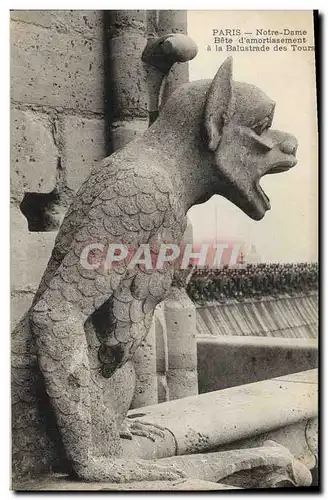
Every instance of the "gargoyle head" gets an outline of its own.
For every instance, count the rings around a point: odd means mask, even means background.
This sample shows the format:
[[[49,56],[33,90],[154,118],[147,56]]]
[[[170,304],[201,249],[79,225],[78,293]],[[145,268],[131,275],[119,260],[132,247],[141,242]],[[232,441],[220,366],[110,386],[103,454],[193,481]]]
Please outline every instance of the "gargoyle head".
[[[244,83],[232,81],[232,58],[228,58],[220,67],[209,88],[206,99],[204,120],[208,141],[208,147],[212,152],[220,180],[220,194],[228,199],[242,210],[250,217],[256,220],[262,219],[266,211],[270,209],[270,202],[260,185],[260,180],[264,175],[283,172],[296,165],[297,161],[295,157],[297,146],[297,141],[295,137],[287,133],[271,129],[275,105],[262,91],[255,86]]]

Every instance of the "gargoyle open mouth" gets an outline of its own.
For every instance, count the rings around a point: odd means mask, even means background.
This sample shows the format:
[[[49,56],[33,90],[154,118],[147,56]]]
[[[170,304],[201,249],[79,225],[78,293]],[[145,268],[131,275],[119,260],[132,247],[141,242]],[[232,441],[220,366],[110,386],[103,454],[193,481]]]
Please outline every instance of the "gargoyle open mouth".
[[[297,162],[296,158],[291,156],[291,157],[283,161],[278,162],[273,165],[264,173],[262,177],[265,175],[272,174],[282,173],[287,171],[291,168],[295,166]],[[255,189],[262,203],[265,210],[270,210],[271,208],[270,200],[260,185],[260,179],[258,179],[255,184]]]

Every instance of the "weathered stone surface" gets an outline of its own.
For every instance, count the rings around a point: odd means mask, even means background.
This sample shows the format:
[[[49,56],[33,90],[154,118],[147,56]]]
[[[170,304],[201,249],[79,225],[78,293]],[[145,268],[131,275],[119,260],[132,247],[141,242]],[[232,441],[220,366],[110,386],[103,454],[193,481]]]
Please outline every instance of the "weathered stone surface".
[[[144,415],[139,419],[159,425],[166,426],[175,437],[177,445],[177,454],[202,453],[242,439],[258,436],[306,420],[316,418],[318,413],[318,372],[316,369],[286,376],[199,395],[142,408]]]
[[[224,445],[220,445],[212,449],[213,452],[231,450],[236,450],[263,446],[266,441],[271,440],[283,446],[289,450],[295,458],[299,460],[307,467],[311,470],[316,466],[318,458],[318,425],[317,418],[307,420],[300,418],[300,420],[291,425],[282,421],[281,426],[268,432],[261,434],[254,434],[251,429],[248,435],[242,440],[233,440]],[[171,431],[167,428],[164,439],[153,442],[145,437],[135,436],[133,441],[128,440],[124,440],[123,447],[125,455],[148,459],[168,457],[177,455],[177,451],[175,438]],[[151,422],[152,418],[151,414],[146,406],[147,419]],[[129,412],[131,414],[138,413],[138,410]],[[174,402],[171,406],[174,414]],[[204,421],[204,428],[208,424]],[[234,406],[234,400],[230,403]]]
[[[166,372],[165,374],[161,373],[157,373],[157,381],[158,401],[159,403],[170,400],[169,399],[169,391],[168,386]]]
[[[115,151],[123,147],[130,142],[140,136],[147,130],[148,126],[148,122],[145,120],[134,119],[130,121],[121,121],[112,123],[110,131],[111,140],[113,151]]]
[[[104,120],[98,119],[90,119],[77,116],[65,116],[60,119],[60,141],[62,145],[62,167],[65,168],[67,186],[72,189],[77,190],[90,173],[96,162],[106,157],[105,130]]]
[[[294,457],[287,448],[273,441],[266,441],[262,447],[230,450],[222,452],[210,453],[199,455],[187,455],[162,459],[157,463],[165,464],[174,463],[179,464],[188,472],[188,476],[198,478],[206,477],[207,480],[221,482],[235,486],[245,488],[268,488],[286,486],[310,486],[312,482],[312,476],[308,468],[301,462]]]
[[[132,408],[140,408],[146,406],[151,400],[155,405],[158,401],[158,389],[157,374],[151,374],[143,373],[137,376],[136,381],[134,396],[130,406]]]
[[[174,33],[178,33],[187,34],[187,10],[164,10],[159,10],[158,15],[158,21],[157,23],[159,35],[164,35],[171,32]]]
[[[14,328],[16,325],[26,312],[30,306],[32,302],[34,294],[33,292],[13,292],[11,296],[11,308],[10,306],[11,314],[11,328]]]
[[[301,420],[291,425],[286,425],[264,434],[253,436],[249,436],[242,440],[229,443],[227,445],[218,447],[215,451],[221,451],[229,449],[238,449],[262,446],[266,440],[272,440],[288,448],[293,455],[311,470],[312,470],[318,465],[318,418]]]
[[[170,33],[176,33],[187,34],[187,11],[165,10],[160,10],[158,14],[158,20],[157,24],[158,34],[161,36]],[[162,99],[164,104],[175,89],[189,81],[189,69],[187,63],[177,63],[172,68],[166,80],[164,85]]]
[[[305,437],[306,443],[309,449],[309,450],[303,453],[304,458],[309,455],[308,451],[312,452],[312,455],[315,459],[315,465],[312,460],[311,467],[309,464],[309,468],[318,467],[318,448],[319,444],[318,439],[319,425],[318,418],[314,419],[308,421],[306,425],[305,432]]]
[[[148,460],[164,458],[176,455],[176,444],[175,439],[171,432],[167,429],[163,427],[163,437],[158,436],[153,440],[148,437],[139,435],[133,435],[133,440],[126,439],[122,440],[122,448],[124,456],[137,459],[139,458]],[[128,421],[139,421],[138,417],[134,419],[127,418]],[[134,412],[141,414],[143,410],[135,409]]]
[[[191,396],[198,394],[198,378],[197,369],[192,370],[180,369],[169,369],[166,375],[169,397],[169,401],[174,400]]]
[[[253,337],[221,337],[212,338],[197,338],[199,392],[203,393],[223,389],[266,379],[316,368],[318,363],[318,342],[314,339],[296,339]]]
[[[103,62],[103,45],[101,40],[87,40],[77,33],[71,34],[61,33],[28,23],[12,22],[11,27],[11,98],[15,101],[30,105],[53,106],[60,108],[72,108],[86,111],[103,112],[104,101]]]
[[[164,301],[164,313],[166,333],[167,351],[167,382],[170,400],[198,394],[197,358],[196,329],[196,311],[195,306],[189,298],[184,289],[180,289],[176,287],[172,287],[169,297]]]
[[[112,82],[112,90],[111,115],[114,121],[126,118],[147,118],[147,97],[146,90],[145,73],[140,56],[145,46],[146,40],[141,34],[132,32],[127,35],[125,33],[110,40],[110,52],[108,56],[108,62],[110,69],[110,77]]]
[[[106,64],[108,68],[108,84],[107,89],[108,113],[111,123],[109,132],[111,153],[122,147],[145,131],[147,127],[147,97],[146,74],[141,57],[142,52],[146,44],[146,15],[144,10],[114,10],[105,12],[106,37],[108,41],[109,49],[106,54]]]
[[[121,484],[105,483],[89,483],[74,481],[65,476],[55,475],[40,479],[23,482],[18,485],[15,491],[103,491],[135,491],[139,492],[148,491],[197,491],[224,490],[239,489],[229,485],[196,479],[183,479],[176,481],[145,481]]]
[[[56,30],[61,33],[69,33],[76,32],[82,35],[86,38],[95,38],[102,39],[103,21],[103,11],[83,10],[12,10],[10,15],[11,20],[20,21],[26,23],[30,23],[40,27],[49,28]]]
[[[11,212],[11,252],[15,256],[15,260],[11,262],[11,286],[13,291],[26,291],[35,292],[37,288],[50,256],[56,236],[56,232],[29,232],[27,226],[27,221],[17,206],[13,206]]]
[[[49,118],[46,114],[13,109],[11,113],[11,191],[13,196],[22,197],[25,192],[38,192],[47,193],[53,190],[56,184],[56,173],[58,154],[58,150],[55,143],[52,131],[52,125]]]
[[[197,370],[197,361],[196,330],[196,310],[195,306],[186,293],[184,289],[173,287],[169,296],[164,303],[164,310],[167,333],[168,357],[168,370]],[[198,392],[196,388],[194,394]]]
[[[133,362],[136,374],[136,385],[133,399],[131,403],[131,408],[137,408],[158,403],[157,377],[156,362],[155,328],[154,321],[147,337],[137,350],[133,358]]]
[[[113,38],[124,35],[128,36],[131,32],[138,33],[144,37],[146,33],[145,20],[146,22],[146,11],[138,9],[132,10],[125,9],[123,10],[113,10],[105,11],[105,16],[107,19],[106,27],[109,38]]]
[[[156,362],[157,374],[158,396],[158,403],[170,400],[169,399],[169,391],[167,381],[168,359],[167,336],[166,326],[164,312],[164,307],[165,301],[160,304],[157,307],[154,314],[155,331],[156,339]]]
[[[168,360],[167,337],[166,323],[165,320],[164,308],[165,300],[156,307],[153,320],[154,322],[156,341],[156,364],[157,372],[165,374],[168,368]]]

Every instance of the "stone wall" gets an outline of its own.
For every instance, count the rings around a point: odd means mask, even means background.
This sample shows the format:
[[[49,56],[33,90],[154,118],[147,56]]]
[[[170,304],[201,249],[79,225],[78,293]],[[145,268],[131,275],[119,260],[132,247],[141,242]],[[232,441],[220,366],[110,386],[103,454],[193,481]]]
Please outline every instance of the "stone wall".
[[[315,369],[318,365],[318,342],[314,339],[230,336],[222,336],[220,337],[198,337],[197,342],[198,374],[198,381],[199,393],[205,393],[242,385],[285,375]]]
[[[106,156],[104,110],[105,104],[104,87],[104,70],[103,13],[99,11],[60,10],[52,11],[16,11],[11,11],[11,255],[12,321],[14,326],[29,306],[47,263],[58,228],[73,194],[87,175],[96,161]]]

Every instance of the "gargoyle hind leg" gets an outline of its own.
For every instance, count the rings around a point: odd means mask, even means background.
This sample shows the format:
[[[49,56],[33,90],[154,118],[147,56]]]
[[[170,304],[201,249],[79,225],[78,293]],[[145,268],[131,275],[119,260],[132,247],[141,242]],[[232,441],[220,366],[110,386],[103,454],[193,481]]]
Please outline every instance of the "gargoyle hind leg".
[[[288,449],[272,441],[266,441],[263,446],[255,448],[249,448],[202,454],[187,455],[158,459],[156,463],[165,465],[170,464],[180,469],[189,477],[215,482],[219,482],[228,477],[241,471],[250,471],[248,476],[255,476],[254,487],[261,488],[274,487],[280,484],[284,486],[310,486],[312,482],[312,476],[308,468],[291,454]],[[246,477],[246,487],[249,482]],[[234,484],[233,481],[227,484]],[[260,473],[255,472],[261,470]]]
[[[46,290],[34,306],[30,314],[30,324],[36,340],[39,365],[44,378],[46,389],[55,413],[65,450],[75,472],[81,479],[90,481],[125,482],[145,480],[175,480],[185,476],[174,465],[153,463],[141,460],[134,461],[120,458],[120,445],[119,430],[114,416],[109,409],[101,406],[95,408],[91,404],[90,390],[92,390],[87,343],[83,324],[95,309],[94,303],[98,299],[107,300],[97,290],[94,283],[95,277],[89,276],[88,283],[88,297],[77,293],[77,285],[71,287],[71,296],[67,299],[67,284],[61,277],[61,266]],[[102,451],[93,442],[93,425],[100,426],[104,437]],[[70,253],[65,257],[63,264],[74,261],[74,254]],[[73,273],[74,263],[69,272]]]

